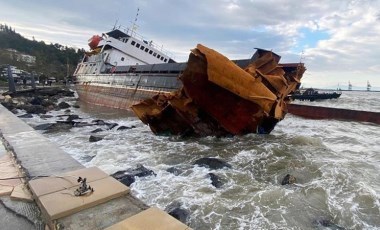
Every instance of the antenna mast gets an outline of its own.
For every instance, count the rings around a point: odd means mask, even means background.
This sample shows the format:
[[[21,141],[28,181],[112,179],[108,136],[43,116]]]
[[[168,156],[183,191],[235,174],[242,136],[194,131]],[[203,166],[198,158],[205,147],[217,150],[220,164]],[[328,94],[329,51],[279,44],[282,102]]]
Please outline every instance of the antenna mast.
[[[139,9],[138,7],[137,11],[133,24],[132,25],[131,32],[132,36],[134,32],[135,33],[138,27],[137,25],[137,21],[139,13]]]

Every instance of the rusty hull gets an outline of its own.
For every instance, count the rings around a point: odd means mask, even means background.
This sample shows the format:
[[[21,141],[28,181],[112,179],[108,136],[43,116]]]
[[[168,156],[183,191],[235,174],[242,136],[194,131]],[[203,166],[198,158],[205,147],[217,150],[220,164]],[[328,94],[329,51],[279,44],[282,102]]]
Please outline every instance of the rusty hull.
[[[243,69],[217,52],[202,45],[198,45],[190,54],[187,67],[180,78],[184,86],[176,92],[168,93],[161,93],[132,106],[132,110],[144,123],[148,125],[155,134],[167,134],[201,136],[208,136],[243,135],[249,133],[270,133],[278,122],[283,119],[287,111],[286,97],[299,87],[300,80],[305,70],[303,63],[289,64],[279,64],[280,56],[270,51],[258,49],[247,67]]]

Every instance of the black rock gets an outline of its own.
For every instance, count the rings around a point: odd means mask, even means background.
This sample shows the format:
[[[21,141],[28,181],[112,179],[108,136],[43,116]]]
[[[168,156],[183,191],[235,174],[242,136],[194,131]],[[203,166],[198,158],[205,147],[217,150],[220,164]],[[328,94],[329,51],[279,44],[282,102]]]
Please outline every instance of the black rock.
[[[218,176],[213,173],[209,173],[208,176],[209,176],[211,180],[211,184],[215,187],[218,188],[222,187],[223,183]]]
[[[182,208],[180,203],[178,202],[173,202],[165,208],[165,211],[170,215],[176,219],[187,225],[188,225],[189,215],[189,211],[185,210],[187,209]]]
[[[104,131],[103,129],[99,128],[96,129],[90,132],[91,133],[96,133]]]
[[[180,169],[173,167],[171,167],[166,170],[166,171],[175,175],[176,176],[180,175],[182,172]]]
[[[120,130],[126,130],[131,129],[136,127],[134,126],[129,127],[127,126],[121,126],[117,128],[118,132]]]
[[[34,97],[30,102],[30,104],[35,105],[42,105],[43,99],[40,97]]]
[[[25,110],[27,113],[36,114],[45,114],[47,112],[46,108],[40,105],[28,105],[24,104],[26,105],[21,105],[17,106],[17,108]]]
[[[55,123],[48,123],[44,124],[41,124],[34,127],[35,130],[47,130]]]
[[[66,109],[71,107],[68,103],[64,102],[60,102],[58,105],[59,108],[62,109]]]
[[[91,135],[89,138],[89,142],[97,142],[103,139],[105,137],[95,136]]]
[[[71,107],[76,108],[80,108],[80,106],[76,104],[75,104]]]
[[[119,125],[116,123],[106,123],[107,126],[109,130],[113,129],[115,127]]]
[[[73,127],[80,127],[93,126],[93,124],[90,124],[86,122],[74,122]]]
[[[98,120],[94,120],[91,122],[96,124],[94,125],[106,125],[106,122],[102,121],[104,120],[96,119]]]
[[[58,123],[58,120],[57,123],[52,124],[47,130],[45,133],[50,133],[65,132],[69,131],[72,127],[72,124],[68,123]]]
[[[319,227],[326,227],[331,230],[344,230],[346,229],[342,227],[337,225],[330,220],[328,219],[322,219],[324,218],[313,221],[314,226],[318,228]]]
[[[225,167],[229,168],[233,167],[231,165],[227,163],[220,159],[216,158],[212,158],[204,157],[206,158],[201,158],[195,161],[194,164],[204,167],[207,167],[211,169],[220,169]]]
[[[27,114],[29,113],[18,116],[20,118],[33,118],[33,115],[31,114]]]
[[[40,118],[44,119],[48,118],[52,118],[54,116],[50,115],[42,114],[41,113]]]
[[[80,159],[85,162],[89,162],[96,156],[85,155],[83,156],[81,156]]]
[[[72,121],[78,119],[79,119],[81,118],[77,115],[69,115],[66,120],[68,121]]]
[[[152,175],[156,176],[156,174],[151,170],[146,168],[142,165],[138,165],[136,168],[132,169],[125,170],[119,171],[111,175],[113,177],[118,180],[122,183],[128,186],[130,186],[134,181],[135,183],[135,177],[143,177]]]
[[[287,174],[283,179],[281,183],[281,185],[294,184],[296,181],[296,179],[293,175]]]

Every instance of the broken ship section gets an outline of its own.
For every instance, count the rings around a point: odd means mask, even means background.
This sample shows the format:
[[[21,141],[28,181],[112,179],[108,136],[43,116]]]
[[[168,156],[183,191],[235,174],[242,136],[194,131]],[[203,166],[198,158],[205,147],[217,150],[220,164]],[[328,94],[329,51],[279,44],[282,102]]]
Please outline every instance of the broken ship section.
[[[303,74],[306,70],[303,63],[279,64],[280,56],[270,51],[257,49],[250,62],[244,69],[217,52],[202,45],[198,45],[190,54],[186,69],[180,76],[183,86],[179,90],[169,93],[161,93],[132,106],[132,110],[144,123],[148,125],[155,134],[169,134],[189,136],[209,136],[242,135],[250,133],[268,134],[272,131],[277,123],[284,118],[287,111],[287,96],[298,88]]]

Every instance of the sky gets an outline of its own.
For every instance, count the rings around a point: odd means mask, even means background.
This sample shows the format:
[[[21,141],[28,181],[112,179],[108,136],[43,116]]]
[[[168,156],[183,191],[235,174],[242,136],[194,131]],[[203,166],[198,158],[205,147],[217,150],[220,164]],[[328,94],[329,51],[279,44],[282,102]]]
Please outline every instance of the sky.
[[[187,61],[191,49],[198,44],[202,44],[219,52],[231,59],[246,59],[251,57],[256,47],[271,50],[282,57],[281,62],[304,62],[307,69],[302,80],[303,87],[347,89],[350,81],[354,89],[365,89],[369,80],[373,90],[380,90],[380,0],[208,0],[75,0],[58,1],[54,0],[0,0],[0,23],[9,25],[26,38],[69,46],[88,50],[87,40],[93,35],[110,31],[116,25],[125,28],[131,27],[138,10],[137,23],[137,33],[143,35],[146,40],[152,40],[171,52],[174,60],[181,62]]]

